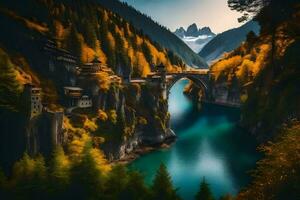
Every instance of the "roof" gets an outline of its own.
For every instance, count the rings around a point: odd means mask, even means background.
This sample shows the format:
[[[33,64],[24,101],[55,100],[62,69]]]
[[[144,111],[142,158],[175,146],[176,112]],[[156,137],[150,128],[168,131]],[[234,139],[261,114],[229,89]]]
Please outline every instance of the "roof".
[[[82,91],[84,89],[77,87],[64,87],[64,89],[69,90],[78,90]]]
[[[95,57],[92,62],[93,63],[103,63],[96,57]]]
[[[160,68],[165,68],[165,67],[162,63],[157,66],[155,67]]]

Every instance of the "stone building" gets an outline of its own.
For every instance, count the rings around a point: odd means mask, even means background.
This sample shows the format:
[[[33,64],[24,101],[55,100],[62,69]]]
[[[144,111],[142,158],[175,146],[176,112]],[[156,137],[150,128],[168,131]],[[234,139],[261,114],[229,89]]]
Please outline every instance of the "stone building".
[[[64,82],[73,86],[76,84],[78,64],[78,59],[74,56],[68,51],[64,49],[58,47],[55,41],[47,39],[44,43],[43,49],[48,59],[48,70],[50,74],[63,73],[64,75]]]
[[[92,99],[88,98],[90,97],[86,95],[83,95],[79,100],[77,105],[78,105],[79,108],[88,108],[92,107],[93,103],[92,105]]]
[[[29,117],[30,119],[41,114],[43,109],[42,100],[42,89],[34,86],[35,85],[30,84],[26,84],[25,86],[24,84],[24,91],[26,98],[25,100],[28,102],[28,109]]]
[[[80,76],[94,76],[98,74],[96,73],[104,72],[108,74],[109,75],[113,75],[114,73],[108,66],[102,63],[96,58],[91,62],[85,63],[78,67],[78,74],[80,74]]]
[[[78,103],[82,96],[83,89],[78,87],[64,87],[64,93],[65,97],[64,101],[66,106],[69,107],[77,107],[78,105]]]

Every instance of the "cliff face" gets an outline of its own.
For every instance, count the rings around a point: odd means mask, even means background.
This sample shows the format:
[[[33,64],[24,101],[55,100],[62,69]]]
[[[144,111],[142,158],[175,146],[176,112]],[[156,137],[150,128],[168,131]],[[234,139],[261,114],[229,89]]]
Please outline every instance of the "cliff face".
[[[21,3],[16,1],[1,1],[0,16],[1,24],[6,27],[0,34],[0,45],[10,56],[15,68],[20,68],[29,75],[30,79],[25,83],[19,83],[21,89],[27,83],[35,85],[41,92],[42,101],[37,104],[27,102],[30,96],[24,97],[25,101],[18,102],[21,109],[9,110],[2,113],[2,103],[0,99],[0,109],[1,113],[0,131],[3,138],[1,142],[1,155],[5,156],[6,152],[14,152],[12,156],[7,156],[10,162],[19,159],[25,150],[31,154],[42,153],[48,156],[54,146],[59,144],[64,146],[68,144],[70,135],[63,125],[63,120],[68,117],[74,126],[87,129],[96,141],[98,137],[103,139],[100,146],[111,159],[119,159],[138,145],[158,143],[163,141],[169,131],[167,105],[149,86],[136,86],[120,84],[121,80],[131,73],[136,76],[146,76],[150,71],[152,64],[165,63],[169,70],[185,67],[183,61],[173,53],[163,48],[138,31],[134,27],[119,16],[95,3],[80,1],[37,1],[33,0]],[[84,108],[79,108],[77,101],[72,107],[68,106],[70,102],[65,93],[65,87],[80,88],[83,92],[76,99],[86,98],[93,104]],[[90,76],[81,76],[84,64],[90,65],[95,58],[107,65],[104,73],[94,73],[93,68]],[[45,103],[43,112],[32,115],[34,106],[40,106]],[[0,97],[12,96],[0,90]],[[28,109],[31,104],[31,111],[22,111],[23,107]],[[5,103],[17,104],[9,99]],[[91,15],[83,14],[87,9]],[[5,83],[7,86],[10,81],[5,79]],[[6,163],[7,159],[3,157],[3,162]],[[65,110],[64,114],[59,110]]]
[[[105,142],[101,146],[109,160],[116,160],[124,158],[133,151],[141,146],[154,145],[160,144],[164,142],[168,139],[174,137],[174,133],[169,129],[169,117],[167,100],[162,100],[160,94],[158,85],[140,85],[134,84],[132,85],[127,85],[122,88],[115,88],[109,91],[105,94],[100,95],[102,103],[99,106],[101,110],[109,114],[112,109],[116,111],[116,122],[104,122],[100,120],[97,120],[97,124],[99,128],[94,134],[103,137]],[[109,134],[100,134],[104,132]]]
[[[241,96],[243,92],[244,91],[240,91],[238,87],[233,87],[229,85],[225,82],[214,82],[210,80],[210,84],[208,90],[206,92],[201,88],[191,82],[189,84],[185,89],[184,93],[190,97],[193,101],[198,102],[203,102],[210,103],[232,107],[240,107],[242,102],[241,101]]]

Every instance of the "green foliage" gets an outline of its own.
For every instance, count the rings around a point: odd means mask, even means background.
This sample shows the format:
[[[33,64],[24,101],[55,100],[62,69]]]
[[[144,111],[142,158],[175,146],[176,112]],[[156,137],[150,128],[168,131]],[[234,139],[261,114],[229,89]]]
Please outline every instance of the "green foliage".
[[[25,153],[21,160],[15,164],[12,175],[7,179],[1,171],[0,176],[0,198],[3,194],[5,199],[18,199],[22,200],[41,199],[88,199],[117,200],[155,200],[159,199],[166,200],[180,199],[172,185],[170,177],[164,165],[161,165],[151,188],[147,186],[144,181],[144,177],[138,172],[134,171],[128,171],[124,165],[116,165],[108,172],[104,172],[104,170],[100,170],[97,157],[92,153],[93,149],[90,144],[86,144],[82,153],[81,159],[72,160],[66,156],[62,147],[57,147],[54,151],[49,161],[49,166],[45,164],[44,158],[40,155],[33,158]]]
[[[220,197],[219,200],[234,200],[234,197],[231,195],[230,194],[226,194],[226,195]]]
[[[51,182],[52,181],[55,187],[56,185],[58,189],[61,188],[65,187],[70,181],[70,172],[71,164],[68,157],[66,156],[62,147],[60,146],[59,146],[54,150],[51,164],[50,173],[52,178]]]
[[[110,172],[109,177],[106,183],[105,193],[106,193],[110,200],[111,199],[122,199],[122,196],[124,196],[125,190],[128,180],[128,175],[125,167],[121,165],[116,165],[118,166],[113,167],[112,171]]]
[[[18,110],[18,104],[19,104],[18,100],[20,96],[20,94],[22,90],[21,84],[17,81],[16,77],[17,77],[16,71],[8,55],[0,47],[0,72],[1,70],[0,77],[0,107],[10,108],[14,110]]]
[[[138,172],[134,171],[130,171],[128,174],[129,176],[127,185],[125,189],[125,194],[123,195],[127,198],[124,199],[133,200],[140,200],[149,199],[150,193],[150,192],[146,185],[145,186],[144,177]]]
[[[152,199],[156,199],[173,200],[180,199],[180,198],[177,193],[177,190],[173,187],[171,178],[169,174],[165,165],[163,164],[162,163],[157,171],[157,172],[153,182],[152,189]]]
[[[280,73],[274,73],[274,69],[272,65],[269,64],[266,68],[263,69],[255,80],[252,86],[249,90],[248,95],[249,97],[242,110],[244,115],[243,124],[249,127],[253,127],[260,123],[258,129],[270,134],[263,135],[263,139],[271,138],[274,132],[274,128],[277,127],[284,122],[292,119],[296,119],[300,112],[299,100],[300,101],[299,89],[295,86],[300,84],[299,72],[300,73],[298,65],[299,61],[300,43],[298,39],[287,48],[281,62],[282,66],[286,66],[280,70]]]
[[[205,178],[203,178],[202,182],[201,182],[199,191],[198,192],[195,197],[196,200],[214,200],[214,198],[208,183],[205,180]]]
[[[71,178],[70,191],[76,192],[77,196],[77,198],[82,199],[99,199],[102,194],[98,191],[103,191],[104,177],[102,172],[97,169],[97,163],[96,163],[94,158],[93,157],[89,152],[89,151],[91,147],[85,147],[85,149],[83,153],[83,157],[81,162],[77,164],[74,164],[71,171]]]
[[[7,180],[5,175],[1,168],[0,169],[0,199],[4,199],[5,195],[5,189],[6,189],[5,187],[7,183],[6,182]]]
[[[71,28],[70,33],[66,40],[66,48],[70,50],[73,54],[79,58],[81,58],[82,50],[82,43],[79,37],[78,32],[74,24],[73,26],[72,24]]]
[[[12,178],[9,181],[10,184],[8,184],[10,192],[14,192],[12,194],[15,198],[28,199],[34,199],[39,197],[41,198],[45,197],[45,194],[47,186],[46,182],[47,178],[46,168],[44,159],[40,154],[36,159],[30,158],[26,152],[22,159],[14,165]]]
[[[281,137],[277,139],[274,143],[270,143],[261,147],[261,151],[265,152],[265,158],[259,161],[256,169],[253,174],[254,178],[252,184],[240,193],[237,198],[239,200],[250,200],[254,197],[258,200],[279,200],[283,199],[296,200],[300,198],[300,188],[299,184],[300,180],[300,167],[299,163],[300,157],[299,150],[300,152],[300,126],[299,122],[291,127],[284,130]]]

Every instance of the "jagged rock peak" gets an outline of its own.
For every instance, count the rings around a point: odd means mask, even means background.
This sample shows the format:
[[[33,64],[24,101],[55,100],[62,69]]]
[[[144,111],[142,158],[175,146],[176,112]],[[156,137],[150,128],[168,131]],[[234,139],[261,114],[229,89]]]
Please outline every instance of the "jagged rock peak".
[[[190,36],[197,37],[198,35],[198,28],[196,24],[197,23],[194,23],[188,27],[186,32],[186,36]]]
[[[189,26],[188,27],[186,31],[183,27],[181,27],[175,30],[174,34],[178,36],[179,38],[188,37],[197,37],[201,35],[214,36],[215,36],[215,33],[212,32],[210,28],[211,27],[207,27],[199,28],[198,30],[198,27],[196,23],[194,23]]]

